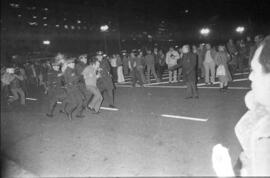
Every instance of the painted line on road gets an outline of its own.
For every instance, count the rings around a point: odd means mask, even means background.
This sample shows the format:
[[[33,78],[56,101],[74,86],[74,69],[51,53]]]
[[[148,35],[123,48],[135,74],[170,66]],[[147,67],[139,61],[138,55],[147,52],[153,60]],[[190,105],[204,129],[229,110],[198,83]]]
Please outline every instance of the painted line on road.
[[[181,116],[173,115],[163,114],[161,115],[162,117],[173,118],[187,120],[198,121],[203,122],[207,122],[208,120],[209,119],[197,118],[191,117]]]
[[[118,108],[114,108],[104,107],[100,107],[100,109],[105,110],[116,111],[120,110]]]
[[[37,101],[39,99],[34,98],[30,98],[28,97],[24,99],[28,100]],[[9,96],[10,98],[14,96]]]
[[[177,89],[186,89],[187,87],[185,85],[181,86],[157,86],[153,85],[151,86],[146,86],[144,87],[151,88],[162,88]],[[237,90],[249,90],[252,88],[246,87],[228,87],[228,89]],[[214,87],[213,87],[202,86],[197,88],[201,89],[219,89],[219,87]]]

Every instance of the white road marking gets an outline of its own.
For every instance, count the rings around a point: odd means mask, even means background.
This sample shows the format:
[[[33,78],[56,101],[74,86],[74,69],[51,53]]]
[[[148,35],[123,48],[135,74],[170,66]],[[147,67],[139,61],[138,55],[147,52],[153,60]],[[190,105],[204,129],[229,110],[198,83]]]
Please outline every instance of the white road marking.
[[[28,100],[37,101],[39,99],[33,98],[25,98]]]
[[[105,110],[116,111],[120,110],[118,108],[114,108],[104,107],[100,107],[100,109]]]
[[[241,79],[237,79],[233,80],[233,82],[242,81],[246,81],[250,79],[248,78],[245,78]]]
[[[169,86],[165,85],[165,86],[160,85],[162,86],[156,85],[157,86],[153,85],[151,86],[146,86],[144,87],[151,88],[164,88],[175,89],[180,88],[178,89],[185,88],[186,90],[186,86],[185,85],[183,86]],[[248,87],[230,87],[227,89],[238,90],[250,90],[250,88]],[[219,89],[219,87],[214,87],[213,87],[202,86],[197,88],[201,89]]]
[[[173,118],[186,120],[199,121],[204,122],[208,121],[208,119],[198,118],[191,117],[181,116],[173,115],[163,114],[161,115],[162,117]]]
[[[241,75],[249,74],[249,72],[246,72],[242,73],[235,73],[234,76]]]

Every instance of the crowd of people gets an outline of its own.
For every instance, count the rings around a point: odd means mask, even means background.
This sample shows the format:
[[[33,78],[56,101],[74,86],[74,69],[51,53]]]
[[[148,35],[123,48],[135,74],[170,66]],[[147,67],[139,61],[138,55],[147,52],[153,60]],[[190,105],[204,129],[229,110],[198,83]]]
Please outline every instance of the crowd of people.
[[[228,40],[227,44],[221,44],[213,47],[211,44],[187,45],[180,47],[170,47],[167,52],[158,47],[141,49],[133,49],[129,53],[125,50],[121,51],[121,54],[114,54],[110,56],[105,55],[102,51],[97,52],[96,56],[81,55],[78,57],[69,57],[59,53],[53,60],[37,61],[27,61],[24,63],[15,63],[8,66],[1,66],[1,82],[2,96],[6,96],[8,105],[19,99],[22,106],[25,105],[25,97],[29,95],[33,88],[42,88],[45,95],[49,95],[50,100],[49,109],[47,116],[52,118],[57,102],[62,102],[63,107],[60,111],[66,114],[68,118],[72,119],[72,113],[77,110],[76,117],[83,117],[82,113],[87,108],[97,114],[103,99],[104,94],[108,94],[109,107],[114,107],[114,95],[115,83],[124,83],[129,75],[132,79],[131,84],[133,87],[138,86],[144,87],[145,84],[151,83],[151,74],[157,83],[163,80],[163,74],[165,70],[169,70],[169,83],[175,83],[183,80],[187,86],[186,99],[195,98],[199,98],[196,82],[203,78],[206,85],[213,85],[217,77],[220,84],[220,91],[226,91],[228,88],[228,83],[233,80],[233,74],[238,70],[242,73],[245,68],[249,68],[252,57],[257,47],[263,39],[263,35],[256,35],[253,42],[249,36],[244,40],[239,40],[234,43],[233,39]],[[11,97],[8,96],[11,92]]]

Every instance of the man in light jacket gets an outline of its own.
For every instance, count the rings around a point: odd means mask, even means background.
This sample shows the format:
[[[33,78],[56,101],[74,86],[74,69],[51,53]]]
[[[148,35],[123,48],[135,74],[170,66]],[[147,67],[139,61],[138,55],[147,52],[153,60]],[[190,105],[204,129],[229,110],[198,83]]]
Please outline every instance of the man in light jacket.
[[[166,54],[166,63],[168,66],[168,68],[172,67],[178,64],[177,63],[177,62],[180,58],[180,56],[178,52],[173,49],[173,47],[170,47],[168,52]],[[173,70],[175,71],[169,71],[169,80],[170,84],[172,82],[177,82],[177,70]]]

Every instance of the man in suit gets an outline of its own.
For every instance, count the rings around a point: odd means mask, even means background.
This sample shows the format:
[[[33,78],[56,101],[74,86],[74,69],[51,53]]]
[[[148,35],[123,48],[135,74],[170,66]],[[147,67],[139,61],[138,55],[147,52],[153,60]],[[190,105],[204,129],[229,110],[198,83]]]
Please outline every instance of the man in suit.
[[[184,99],[197,98],[195,99],[199,98],[196,86],[196,54],[192,53],[190,50],[190,46],[188,45],[184,45],[182,49],[183,53],[182,61],[183,73],[183,79],[187,86],[186,94],[186,98]]]

